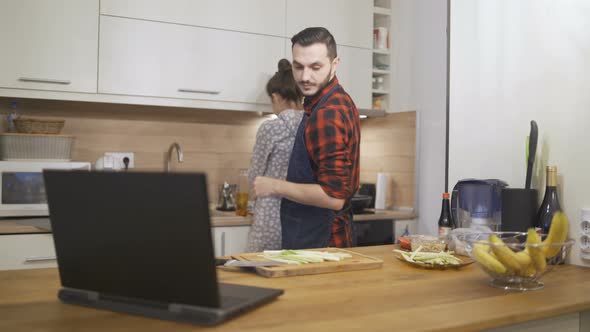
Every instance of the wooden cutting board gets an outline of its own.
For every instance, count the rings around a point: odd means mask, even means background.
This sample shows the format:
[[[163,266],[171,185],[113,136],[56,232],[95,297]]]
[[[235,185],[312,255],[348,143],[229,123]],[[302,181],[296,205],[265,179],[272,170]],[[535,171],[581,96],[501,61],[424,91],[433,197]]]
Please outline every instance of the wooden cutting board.
[[[324,273],[338,272],[360,270],[381,268],[383,262],[381,259],[361,254],[353,251],[337,248],[320,248],[316,249],[307,249],[315,251],[325,251],[333,253],[347,253],[353,257],[345,258],[339,262],[328,261],[317,263],[312,263],[297,265],[287,264],[278,266],[256,267],[255,270],[259,275],[270,278],[317,274]],[[256,261],[267,261],[265,258],[261,257],[261,253],[245,253],[232,256],[237,260]]]

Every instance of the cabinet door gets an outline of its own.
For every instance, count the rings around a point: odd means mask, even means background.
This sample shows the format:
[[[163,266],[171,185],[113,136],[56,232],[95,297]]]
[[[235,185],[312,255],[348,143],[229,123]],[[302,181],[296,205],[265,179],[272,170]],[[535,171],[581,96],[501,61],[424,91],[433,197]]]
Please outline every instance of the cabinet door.
[[[275,71],[278,60],[284,56],[283,38],[147,21],[101,16],[99,82],[99,93],[226,101],[269,104],[269,99],[264,90],[267,81]]]
[[[0,44],[2,45],[0,53],[0,87],[42,90],[86,92],[96,93],[97,75],[98,21],[98,0],[3,0],[0,4]]]
[[[214,250],[214,254],[216,257],[220,256],[224,256],[226,255],[225,250],[226,232],[225,227],[213,227],[211,228]]]
[[[225,250],[227,255],[232,255],[242,253],[244,253],[246,250],[248,235],[251,226],[234,226],[232,227],[228,227],[227,237],[226,242],[226,246]]]
[[[246,250],[248,234],[251,226],[232,226],[230,227],[212,227],[212,232],[214,243],[214,250],[215,256],[227,256],[242,253]]]
[[[183,24],[265,34],[280,36],[284,36],[284,30],[285,0],[227,0],[221,1],[215,0],[101,0],[101,14]]]
[[[373,0],[287,0],[286,33],[289,38],[305,28],[312,27],[322,26],[328,29],[332,34],[338,44],[366,48],[372,48],[373,24]]]
[[[0,270],[15,269],[25,269],[38,268],[57,267],[55,252],[52,235],[50,234],[24,234],[22,235],[6,235],[0,236]]]
[[[372,77],[372,54],[371,50],[345,46],[341,45],[337,45],[338,54],[341,60],[336,71],[336,75],[340,83],[347,93],[350,95],[358,109],[370,109],[372,101],[371,99]],[[290,61],[292,61],[291,41],[285,41],[285,48],[286,58]]]
[[[372,54],[371,50],[338,45],[338,52],[341,60],[336,73],[340,83],[352,98],[358,109],[371,109],[372,65]]]

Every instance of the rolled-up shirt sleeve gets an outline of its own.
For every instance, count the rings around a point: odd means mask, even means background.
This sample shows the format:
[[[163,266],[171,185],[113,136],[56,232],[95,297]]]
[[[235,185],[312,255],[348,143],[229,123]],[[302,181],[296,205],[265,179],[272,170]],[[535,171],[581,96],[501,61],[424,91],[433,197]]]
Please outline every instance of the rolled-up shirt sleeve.
[[[329,196],[340,199],[347,199],[352,196],[355,190],[352,185],[351,168],[351,159],[349,155],[348,143],[350,134],[350,124],[342,109],[342,105],[329,105],[329,106],[321,108],[311,114],[306,125],[306,144],[309,156],[316,171],[318,183]]]

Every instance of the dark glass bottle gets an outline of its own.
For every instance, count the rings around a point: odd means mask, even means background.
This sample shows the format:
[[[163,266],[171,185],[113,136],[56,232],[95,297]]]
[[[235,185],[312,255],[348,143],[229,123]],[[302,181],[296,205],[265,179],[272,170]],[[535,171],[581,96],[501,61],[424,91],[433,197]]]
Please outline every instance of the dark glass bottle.
[[[547,234],[549,230],[553,216],[556,212],[561,210],[558,197],[557,188],[557,167],[553,166],[547,166],[546,171],[546,185],[545,194],[537,215],[535,226],[538,233]]]
[[[451,229],[457,228],[451,215],[450,208],[449,193],[444,192],[442,196],[443,197],[442,204],[441,212],[438,223],[439,236],[443,237],[448,235]]]

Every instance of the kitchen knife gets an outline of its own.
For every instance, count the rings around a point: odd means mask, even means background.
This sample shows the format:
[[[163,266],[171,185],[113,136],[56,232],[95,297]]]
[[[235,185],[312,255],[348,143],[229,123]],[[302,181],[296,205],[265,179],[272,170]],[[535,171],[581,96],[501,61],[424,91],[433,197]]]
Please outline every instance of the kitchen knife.
[[[229,260],[222,266],[241,267],[254,267],[271,266],[275,266],[284,265],[286,264],[281,262],[267,261],[255,261],[233,260]]]
[[[527,149],[527,168],[525,184],[526,189],[531,189],[531,183],[533,167],[534,162],[536,153],[537,142],[538,138],[538,128],[536,122],[533,120],[531,120],[531,127],[530,132]]]

